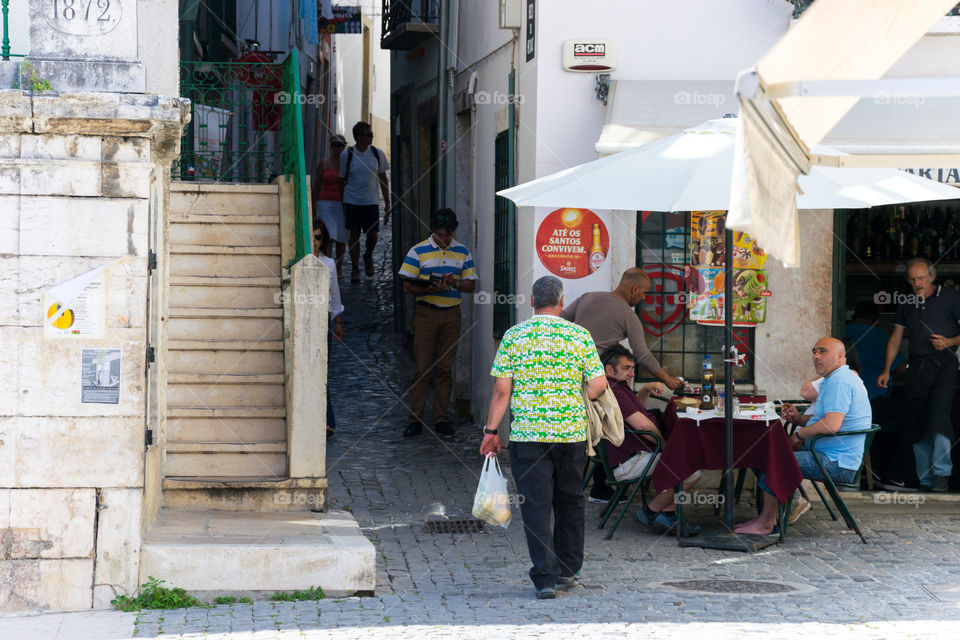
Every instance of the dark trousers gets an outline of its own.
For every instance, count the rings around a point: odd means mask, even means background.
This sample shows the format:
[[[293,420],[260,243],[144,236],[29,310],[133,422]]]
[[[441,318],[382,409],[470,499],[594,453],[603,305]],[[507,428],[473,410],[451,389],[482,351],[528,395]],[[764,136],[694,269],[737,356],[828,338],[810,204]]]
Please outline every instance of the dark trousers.
[[[935,354],[909,360],[906,376],[904,392],[907,401],[910,420],[906,422],[915,442],[918,442],[930,434],[941,433],[952,439],[953,433],[951,414],[958,376],[957,356],[951,351],[945,350]]]
[[[554,587],[559,576],[574,576],[582,567],[584,550],[585,498],[580,487],[586,458],[585,442],[565,443],[511,442],[509,446],[511,470],[518,493],[522,498],[520,508],[532,566],[529,575],[536,588]]]
[[[903,398],[883,397],[876,397],[871,402],[873,421],[879,425],[882,430],[875,435],[870,451],[872,468],[885,480],[911,481],[914,474],[914,463],[912,447],[914,439],[905,423],[904,412],[906,402]]]
[[[429,389],[429,375],[436,361],[436,375],[434,391],[434,423],[450,421],[448,411],[452,389],[453,376],[452,371],[460,335],[461,319],[459,306],[448,309],[438,309],[417,304],[413,324],[414,333],[413,352],[416,369],[410,392],[410,409],[409,422],[423,422],[423,412]]]

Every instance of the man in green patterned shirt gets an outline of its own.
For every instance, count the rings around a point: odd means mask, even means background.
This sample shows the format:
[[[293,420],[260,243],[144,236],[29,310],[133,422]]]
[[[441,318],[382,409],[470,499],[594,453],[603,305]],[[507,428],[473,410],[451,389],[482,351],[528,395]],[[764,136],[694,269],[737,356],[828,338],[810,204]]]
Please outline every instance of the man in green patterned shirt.
[[[520,496],[520,508],[532,566],[529,573],[539,599],[555,598],[555,589],[574,586],[583,561],[585,514],[585,498],[580,487],[586,456],[587,419],[582,394],[584,383],[591,399],[599,396],[607,386],[604,370],[589,331],[559,317],[563,307],[563,288],[560,279],[547,275],[535,281],[532,291],[533,316],[511,328],[503,337],[491,370],[496,380],[480,450],[482,455],[500,452],[498,427],[509,405],[514,415],[509,438],[510,468]]]

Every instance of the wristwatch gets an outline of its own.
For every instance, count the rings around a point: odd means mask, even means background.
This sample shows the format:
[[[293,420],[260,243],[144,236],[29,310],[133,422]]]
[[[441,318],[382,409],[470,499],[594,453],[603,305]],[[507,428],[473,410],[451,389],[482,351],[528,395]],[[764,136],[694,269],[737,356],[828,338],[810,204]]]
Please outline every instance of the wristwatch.
[[[483,430],[484,435],[497,435],[498,433],[498,429],[489,429],[485,426]]]

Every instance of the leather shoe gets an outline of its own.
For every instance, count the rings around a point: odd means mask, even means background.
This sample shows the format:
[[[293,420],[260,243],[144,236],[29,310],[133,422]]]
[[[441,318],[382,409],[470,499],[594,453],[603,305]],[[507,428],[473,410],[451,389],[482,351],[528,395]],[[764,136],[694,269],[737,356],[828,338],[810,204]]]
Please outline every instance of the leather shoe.
[[[438,434],[443,435],[449,436],[454,434],[454,430],[450,423],[445,421],[435,423],[435,430]]]
[[[403,434],[404,437],[411,437],[419,435],[422,431],[423,425],[419,422],[409,422],[406,428],[404,429]]]

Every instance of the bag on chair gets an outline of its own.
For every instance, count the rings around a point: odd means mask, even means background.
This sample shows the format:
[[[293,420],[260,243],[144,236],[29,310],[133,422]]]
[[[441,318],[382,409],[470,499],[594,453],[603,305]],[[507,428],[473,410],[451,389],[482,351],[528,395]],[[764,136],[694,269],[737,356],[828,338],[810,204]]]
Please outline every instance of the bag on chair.
[[[512,513],[507,490],[507,482],[502,473],[499,463],[495,454],[491,453],[486,456],[476,493],[472,512],[473,516],[484,521],[493,526],[500,526],[506,529],[510,523],[512,517]]]

